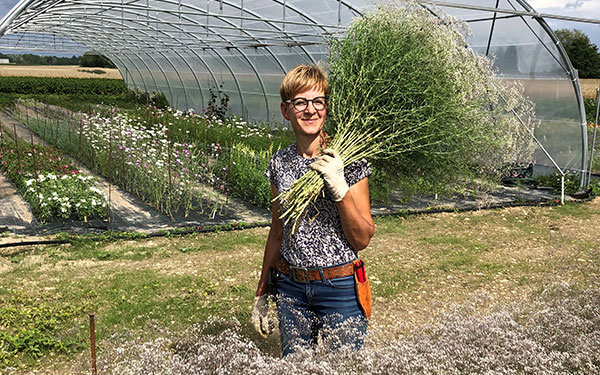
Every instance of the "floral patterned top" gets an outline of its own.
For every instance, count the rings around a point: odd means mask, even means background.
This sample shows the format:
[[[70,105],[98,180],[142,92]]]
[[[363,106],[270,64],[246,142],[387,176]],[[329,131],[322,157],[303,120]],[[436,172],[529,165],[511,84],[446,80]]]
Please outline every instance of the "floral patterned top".
[[[325,194],[318,197],[314,203],[310,205],[298,226],[296,232],[292,235],[293,222],[283,223],[283,238],[280,250],[282,255],[288,263],[294,266],[307,268],[328,267],[346,263],[356,258],[356,252],[351,246],[344,235],[340,218],[336,205],[329,191],[325,188]],[[280,193],[285,191],[299,178],[309,170],[309,166],[316,158],[307,159],[298,154],[295,143],[277,152],[270,159],[265,175]],[[371,172],[370,166],[364,158],[345,167],[344,172],[346,182],[350,186],[369,176]]]

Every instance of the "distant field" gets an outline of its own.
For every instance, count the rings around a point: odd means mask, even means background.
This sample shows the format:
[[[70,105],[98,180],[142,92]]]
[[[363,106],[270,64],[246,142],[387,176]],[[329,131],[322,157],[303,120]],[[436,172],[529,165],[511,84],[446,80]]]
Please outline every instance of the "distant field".
[[[24,76],[82,78],[101,78],[122,79],[121,75],[117,69],[95,68],[84,68],[77,66],[28,66],[6,65],[0,65],[0,76]],[[580,79],[582,92],[584,99],[595,99],[596,95],[596,90],[600,85],[600,79]],[[92,71],[104,71],[105,74],[92,73]],[[545,85],[544,90],[549,89]]]
[[[97,68],[84,68],[77,66],[33,66],[11,65],[0,65],[0,76],[26,76],[49,77],[82,78],[99,78],[122,79],[121,75],[117,69]],[[98,73],[99,71],[105,72],[104,74]],[[93,73],[95,70],[97,73]]]
[[[596,97],[596,90],[600,85],[600,79],[581,79],[581,88],[584,99],[595,99]]]

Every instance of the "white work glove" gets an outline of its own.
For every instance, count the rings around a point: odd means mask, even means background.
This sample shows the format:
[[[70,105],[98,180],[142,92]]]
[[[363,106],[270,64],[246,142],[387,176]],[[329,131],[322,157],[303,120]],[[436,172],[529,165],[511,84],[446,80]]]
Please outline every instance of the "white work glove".
[[[321,176],[324,180],[325,184],[333,196],[335,202],[341,201],[348,191],[349,189],[344,177],[344,167],[343,162],[336,150],[332,149],[324,149],[318,159],[310,165],[310,167],[320,173]]]
[[[269,306],[268,305],[268,295],[267,294],[255,297],[254,301],[254,305],[252,313],[251,320],[256,330],[263,338],[267,338],[268,335],[272,333],[273,329],[273,325],[270,321],[268,317]]]

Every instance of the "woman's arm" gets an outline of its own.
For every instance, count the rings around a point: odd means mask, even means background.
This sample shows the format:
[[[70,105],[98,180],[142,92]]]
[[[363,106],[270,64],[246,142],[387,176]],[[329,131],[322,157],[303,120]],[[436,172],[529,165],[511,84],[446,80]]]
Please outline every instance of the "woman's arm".
[[[370,209],[370,204],[368,184],[368,178],[364,178],[350,187],[348,191],[341,200],[336,203],[340,216],[344,233],[351,246],[357,251],[361,250],[368,246],[370,240],[374,233],[374,225]]]
[[[280,218],[280,206],[278,201],[274,200],[272,204],[272,221],[265,248],[261,276],[258,285],[256,296],[262,296],[268,292],[268,277],[269,269],[274,267],[276,262],[281,256],[280,249],[283,233],[283,226]],[[271,183],[272,197],[274,198],[279,195],[277,188]]]

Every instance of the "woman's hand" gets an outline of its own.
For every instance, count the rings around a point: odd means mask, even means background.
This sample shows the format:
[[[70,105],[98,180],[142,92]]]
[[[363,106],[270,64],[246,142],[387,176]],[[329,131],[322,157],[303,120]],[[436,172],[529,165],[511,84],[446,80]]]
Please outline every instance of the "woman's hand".
[[[269,311],[268,298],[267,294],[255,297],[251,320],[256,330],[263,338],[267,338],[268,335],[272,333],[274,327],[274,323],[269,318]]]
[[[371,216],[368,186],[368,179],[365,178],[349,188],[344,176],[344,167],[343,162],[336,150],[332,149],[325,149],[317,161],[313,162],[310,167],[320,173],[328,189],[331,193],[336,203],[342,224],[342,228],[345,235],[351,246],[357,251],[364,249],[369,244],[370,240],[374,233],[374,224]]]
[[[261,336],[266,337],[272,330],[272,323],[268,318],[267,314],[268,310],[268,306],[267,295],[269,291],[269,269],[273,268],[276,262],[281,256],[280,249],[283,233],[283,228],[281,220],[279,217],[280,213],[280,209],[278,201],[274,200],[272,206],[272,221],[265,249],[261,274],[258,284],[251,319],[257,331]],[[275,186],[271,185],[273,198],[277,197],[279,194]]]
[[[341,201],[349,190],[349,187],[345,181],[344,172],[344,164],[337,151],[333,149],[324,149],[318,159],[309,166],[320,174],[333,197],[335,202]]]

